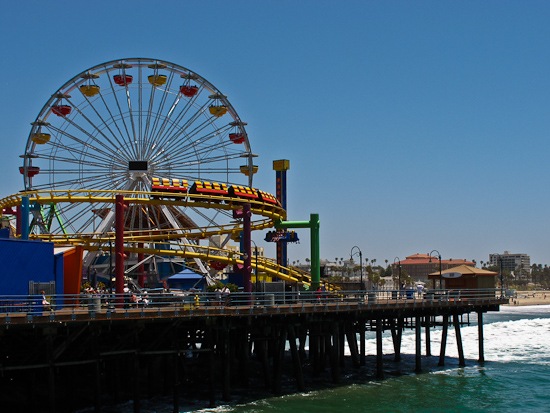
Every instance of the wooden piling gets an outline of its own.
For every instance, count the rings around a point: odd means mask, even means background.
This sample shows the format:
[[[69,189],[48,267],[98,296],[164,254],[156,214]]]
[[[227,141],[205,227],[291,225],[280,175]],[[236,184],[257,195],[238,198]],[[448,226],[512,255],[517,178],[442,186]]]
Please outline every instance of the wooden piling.
[[[453,321],[455,329],[455,333],[456,337],[457,347],[459,358],[459,366],[463,367],[464,366],[466,365],[465,362],[463,347],[461,335],[461,331],[459,319],[459,315],[454,313],[453,317]]]
[[[383,319],[377,319],[376,322],[376,377],[379,379],[383,379],[384,375],[383,366],[383,356],[382,337]]]
[[[446,346],[448,331],[448,315],[443,315],[443,323],[441,340],[440,349],[440,354],[439,359],[438,366],[444,366],[445,364],[445,358]]]
[[[479,356],[478,360],[480,363],[484,363],[484,345],[483,324],[483,311],[482,313],[481,311],[477,313],[478,317],[478,340]]]
[[[415,320],[415,372],[421,372],[422,368],[421,367],[421,317],[416,315]]]

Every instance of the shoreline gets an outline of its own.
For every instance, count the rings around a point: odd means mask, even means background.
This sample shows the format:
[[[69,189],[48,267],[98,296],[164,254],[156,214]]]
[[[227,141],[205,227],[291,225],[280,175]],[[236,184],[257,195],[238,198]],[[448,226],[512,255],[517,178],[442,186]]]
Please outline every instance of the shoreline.
[[[550,305],[550,292],[542,291],[544,292],[530,291],[517,291],[514,296],[510,298],[509,303],[504,305],[509,306],[527,306],[546,305]]]

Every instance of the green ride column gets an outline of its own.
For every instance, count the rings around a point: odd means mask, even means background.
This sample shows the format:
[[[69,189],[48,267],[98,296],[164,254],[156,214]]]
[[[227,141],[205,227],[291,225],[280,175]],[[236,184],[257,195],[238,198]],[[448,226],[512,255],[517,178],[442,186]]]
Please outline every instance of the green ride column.
[[[280,221],[274,226],[278,229],[283,229],[310,228],[310,243],[311,267],[312,289],[315,290],[320,286],[320,240],[319,231],[320,225],[319,214],[310,214],[310,221]]]

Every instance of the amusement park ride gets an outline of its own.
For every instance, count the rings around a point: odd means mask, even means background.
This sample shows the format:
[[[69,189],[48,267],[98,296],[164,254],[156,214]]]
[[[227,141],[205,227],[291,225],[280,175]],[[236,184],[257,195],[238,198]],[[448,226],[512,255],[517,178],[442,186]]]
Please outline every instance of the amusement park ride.
[[[53,242],[56,246],[79,245],[85,250],[82,268],[104,279],[111,279],[115,267],[141,284],[153,281],[159,282],[164,273],[171,275],[184,264],[212,281],[227,267],[250,274],[252,265],[268,276],[306,285],[319,283],[318,266],[312,264],[312,276],[281,265],[287,260],[250,259],[250,232],[271,229],[278,235],[270,239],[280,243],[297,241],[297,235],[286,235],[286,228],[310,228],[317,245],[312,245],[312,254],[318,255],[318,216],[312,214],[311,221],[294,223],[286,221],[286,194],[278,192],[277,196],[253,187],[253,178],[258,168],[253,162],[255,157],[243,122],[225,95],[207,80],[189,69],[169,62],[144,58],[132,58],[107,62],[90,68],[70,79],[51,96],[33,122],[19,169],[24,179],[24,191],[0,200],[3,215],[17,215],[17,233],[25,237]],[[240,252],[227,248],[229,240],[241,240]],[[117,214],[117,199],[122,200],[123,208]],[[116,236],[123,232],[122,246]]]

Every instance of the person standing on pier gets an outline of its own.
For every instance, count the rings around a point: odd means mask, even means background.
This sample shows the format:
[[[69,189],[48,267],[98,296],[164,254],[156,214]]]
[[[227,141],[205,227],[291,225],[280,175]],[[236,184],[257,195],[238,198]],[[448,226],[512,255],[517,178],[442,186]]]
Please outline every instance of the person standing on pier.
[[[51,305],[49,301],[47,300],[46,295],[44,290],[41,291],[42,298],[42,302],[41,302],[43,310],[44,311],[51,311]]]

